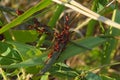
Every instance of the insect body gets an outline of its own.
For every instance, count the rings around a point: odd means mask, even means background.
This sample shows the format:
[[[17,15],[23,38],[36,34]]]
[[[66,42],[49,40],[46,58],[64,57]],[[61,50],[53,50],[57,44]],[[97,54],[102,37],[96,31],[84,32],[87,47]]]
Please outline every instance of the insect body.
[[[58,52],[63,51],[64,50],[66,46],[69,41],[69,37],[70,33],[69,31],[70,27],[68,24],[68,19],[69,21],[68,16],[66,16],[65,19],[66,20],[65,25],[63,28],[63,29],[60,33],[54,32],[55,40],[55,42],[50,53],[47,55],[52,55],[47,58],[51,58],[52,56],[53,53],[54,55],[54,52]],[[62,50],[61,49],[62,47]]]

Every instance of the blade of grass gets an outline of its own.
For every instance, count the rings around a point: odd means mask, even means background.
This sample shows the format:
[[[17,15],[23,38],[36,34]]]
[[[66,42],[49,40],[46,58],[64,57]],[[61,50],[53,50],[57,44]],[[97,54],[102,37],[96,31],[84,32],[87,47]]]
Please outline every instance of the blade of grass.
[[[48,24],[50,27],[51,25],[51,28],[55,27],[55,25],[59,18],[64,9],[64,6],[62,5],[58,5],[56,10],[54,14],[50,20]]]
[[[46,7],[51,4],[51,0],[42,0],[42,1],[35,6],[34,6],[21,15],[19,16],[11,22],[8,24],[7,24],[0,29],[0,34],[11,28],[12,28],[19,24],[23,22],[23,20],[27,19],[29,17],[36,12]]]
[[[94,32],[93,32],[95,28],[94,29],[96,22],[95,20],[90,20],[90,22],[88,23],[86,35],[87,37],[93,35]],[[94,0],[93,3],[91,10],[95,12],[97,12],[98,4],[98,0]]]
[[[114,51],[117,46],[118,40],[114,39],[109,39],[107,43],[106,41],[106,44],[104,46],[104,51],[102,51],[101,58],[101,65],[109,64],[111,60],[112,55],[111,57],[111,55],[115,52]],[[106,32],[107,35],[118,36],[120,35],[120,30],[115,28],[111,28],[107,31],[109,32]],[[112,20],[117,22],[120,23],[120,19],[119,21],[120,17],[120,11],[116,8],[113,13]],[[103,73],[107,72],[107,69],[110,67],[107,67],[103,69],[102,70]]]
[[[107,1],[104,1],[104,3],[100,3],[100,1],[98,0],[94,0],[92,7],[91,11],[92,10],[95,12],[99,12],[101,14],[102,11],[103,13],[103,10],[106,8],[102,6],[105,4],[107,4]],[[92,20],[88,23],[86,35],[88,38],[88,36],[92,36],[94,32],[95,26],[97,22],[98,21]],[[101,4],[102,7],[100,7]],[[106,12],[104,12],[104,13],[105,13]],[[107,11],[107,13],[108,13],[108,12]]]

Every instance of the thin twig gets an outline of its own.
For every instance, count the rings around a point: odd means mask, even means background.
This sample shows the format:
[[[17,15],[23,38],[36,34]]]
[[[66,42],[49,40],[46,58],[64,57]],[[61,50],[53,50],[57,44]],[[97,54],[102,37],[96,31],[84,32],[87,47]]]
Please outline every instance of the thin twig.
[[[116,1],[117,0],[113,0],[108,4],[105,6],[108,7]]]
[[[93,20],[91,18],[87,18],[83,23],[80,24],[82,25],[80,25],[74,29],[75,33],[77,31],[84,26],[87,25],[90,20]]]
[[[61,53],[65,45],[61,45],[61,48],[59,52],[54,52],[52,56],[47,62],[45,66],[39,73],[39,74],[36,75],[39,76],[44,74],[50,69],[57,59]]]

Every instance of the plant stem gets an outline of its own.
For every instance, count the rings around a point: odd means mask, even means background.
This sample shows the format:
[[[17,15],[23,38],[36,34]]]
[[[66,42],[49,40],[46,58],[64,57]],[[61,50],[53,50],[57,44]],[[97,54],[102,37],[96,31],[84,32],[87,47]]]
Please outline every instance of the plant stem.
[[[2,69],[3,68],[0,68],[0,72],[3,77],[4,80],[8,80],[8,79],[5,73]]]
[[[63,46],[62,44],[59,52],[54,52],[52,56],[47,62],[45,66],[40,72],[41,73],[37,74],[37,76],[42,75],[48,71],[52,66],[55,62],[61,53],[65,45],[64,43]]]

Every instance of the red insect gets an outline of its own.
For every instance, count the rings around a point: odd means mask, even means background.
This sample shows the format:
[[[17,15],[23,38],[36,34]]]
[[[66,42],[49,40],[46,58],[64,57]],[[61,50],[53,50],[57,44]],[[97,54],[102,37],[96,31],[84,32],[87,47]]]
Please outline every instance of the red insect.
[[[16,10],[17,15],[20,15],[24,13],[24,11],[20,10]]]
[[[68,21],[69,19],[67,15],[65,18],[66,20],[65,25],[63,29],[60,33],[54,32],[55,39],[55,43],[52,48],[53,48],[49,54],[48,55],[48,59],[51,58],[54,53],[55,52],[59,52],[61,49],[61,45],[63,45],[62,52],[65,48],[65,47],[67,44],[69,40],[69,36],[70,32],[69,33],[70,26],[68,25]]]
[[[54,51],[51,51],[48,55],[48,59],[50,59],[52,56]]]

